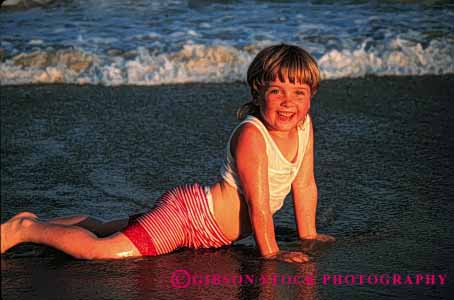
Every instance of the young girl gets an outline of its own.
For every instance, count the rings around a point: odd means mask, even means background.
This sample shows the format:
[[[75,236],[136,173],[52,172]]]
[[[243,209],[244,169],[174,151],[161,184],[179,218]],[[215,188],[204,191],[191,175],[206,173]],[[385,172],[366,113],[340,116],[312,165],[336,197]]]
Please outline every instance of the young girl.
[[[314,177],[313,140],[313,129],[309,112],[312,97],[317,92],[320,78],[316,61],[304,50],[295,46],[282,44],[265,48],[255,58],[248,69],[247,78],[252,100],[241,107],[237,115],[242,121],[234,130],[227,144],[225,160],[221,168],[222,180],[209,187],[203,187],[197,184],[180,186],[164,193],[151,211],[122,220],[118,220],[104,223],[88,216],[72,216],[43,221],[30,212],[20,213],[1,225],[1,254],[19,243],[30,242],[47,245],[58,249],[76,258],[85,259],[117,259],[131,257],[160,255],[171,252],[180,247],[205,248],[227,246],[253,233],[259,251],[264,258],[281,260],[289,262],[304,262],[309,259],[304,253],[279,250],[274,231],[273,214],[280,209],[287,194],[292,190],[295,216],[299,238],[326,241],[335,240],[330,236],[317,233],[316,224],[317,189]]]

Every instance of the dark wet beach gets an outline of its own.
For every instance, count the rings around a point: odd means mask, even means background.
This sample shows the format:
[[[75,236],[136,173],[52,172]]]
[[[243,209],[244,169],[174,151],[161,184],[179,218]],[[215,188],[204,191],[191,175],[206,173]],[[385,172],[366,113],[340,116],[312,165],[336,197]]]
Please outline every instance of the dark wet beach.
[[[453,287],[454,247],[452,236],[454,205],[453,170],[454,76],[447,76],[372,77],[323,81],[320,91],[313,102],[312,110],[316,139],[316,174],[319,190],[318,231],[335,235],[338,242],[329,246],[318,245],[312,250],[297,242],[291,202],[288,198],[285,206],[275,217],[277,239],[282,249],[308,251],[313,258],[312,264],[296,265],[261,261],[250,238],[230,248],[204,251],[183,250],[160,257],[121,261],[79,261],[51,249],[34,245],[21,245],[1,257],[2,299],[171,299],[176,298],[213,299],[321,299],[360,298],[447,299]],[[45,218],[78,213],[94,215],[107,219],[123,217],[151,207],[155,199],[168,189],[177,185],[197,181],[203,184],[213,183],[218,177],[226,141],[235,124],[235,109],[247,99],[247,88],[241,83],[221,84],[212,83],[143,87],[127,86],[115,87],[60,85],[5,86],[1,87],[1,222],[26,208]],[[213,286],[193,285],[185,289],[175,289],[170,282],[172,273],[179,268],[198,274],[315,274],[315,285],[295,285],[282,283],[275,285],[250,284]],[[432,285],[323,285],[323,274],[386,274],[448,274],[447,283]]]

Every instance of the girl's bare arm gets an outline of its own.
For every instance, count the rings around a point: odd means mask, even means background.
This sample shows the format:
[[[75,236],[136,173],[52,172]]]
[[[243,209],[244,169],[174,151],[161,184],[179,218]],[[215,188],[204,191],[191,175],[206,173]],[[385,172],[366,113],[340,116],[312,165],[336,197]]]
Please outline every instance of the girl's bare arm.
[[[318,195],[317,187],[314,174],[314,137],[313,128],[311,123],[309,135],[309,140],[300,169],[295,179],[292,184],[292,191],[294,203],[294,212],[297,225],[298,235],[300,239],[316,239],[330,241],[335,239],[330,236],[317,233],[316,226],[316,215]]]
[[[308,144],[305,152],[302,164],[296,177],[292,184],[292,191],[294,203],[294,212],[297,225],[298,235],[300,239],[314,237],[317,235],[316,226],[317,190],[314,174],[314,141],[313,128],[311,123]]]
[[[268,169],[268,161],[266,153],[266,144],[259,130],[250,124],[246,124],[240,128],[233,144],[232,153],[235,157],[239,178],[242,184],[243,193],[248,206],[251,223],[258,249],[262,256],[269,257],[275,255],[279,252],[279,248],[275,238],[274,225],[269,200]]]

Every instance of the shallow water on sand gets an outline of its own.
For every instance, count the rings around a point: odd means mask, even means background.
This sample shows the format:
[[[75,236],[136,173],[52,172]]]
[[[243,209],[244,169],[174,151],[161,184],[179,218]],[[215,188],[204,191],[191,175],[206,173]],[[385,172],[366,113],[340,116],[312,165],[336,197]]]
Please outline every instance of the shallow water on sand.
[[[453,166],[450,155],[454,147],[453,129],[452,78],[441,77],[431,81],[439,85],[428,90],[422,85],[429,79],[419,78],[367,78],[359,80],[326,81],[312,107],[316,138],[316,173],[319,190],[318,231],[334,234],[338,241],[333,245],[303,245],[297,241],[290,198],[275,218],[277,238],[282,249],[307,251],[314,258],[312,263],[299,266],[259,260],[250,238],[230,248],[213,251],[182,250],[162,257],[112,262],[91,262],[75,260],[51,249],[34,245],[21,245],[1,257],[2,299],[145,299],[194,298],[250,299],[263,298],[296,299],[328,299],[357,296],[362,299],[409,298],[447,298],[454,264],[452,233],[454,207]],[[95,215],[106,219],[124,217],[152,206],[154,200],[166,190],[176,185],[197,181],[205,185],[217,179],[226,141],[235,124],[234,111],[247,97],[247,89],[239,84],[195,84],[155,87],[42,86],[2,87],[1,121],[1,221],[20,211],[28,208],[44,218],[77,213]],[[175,289],[169,281],[177,268],[200,274],[256,274],[315,274],[315,285],[255,285],[191,286],[185,289]],[[326,274],[448,274],[446,286],[404,285],[324,285],[321,278]]]

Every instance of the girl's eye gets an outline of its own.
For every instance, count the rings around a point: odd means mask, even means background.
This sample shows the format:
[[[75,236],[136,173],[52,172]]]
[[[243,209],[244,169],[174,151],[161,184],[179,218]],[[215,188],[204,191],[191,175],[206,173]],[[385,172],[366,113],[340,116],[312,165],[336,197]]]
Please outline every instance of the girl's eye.
[[[305,94],[305,92],[303,91],[296,91],[296,95],[300,96],[304,96]]]
[[[272,89],[268,92],[271,94],[278,94],[281,92],[277,89]]]

